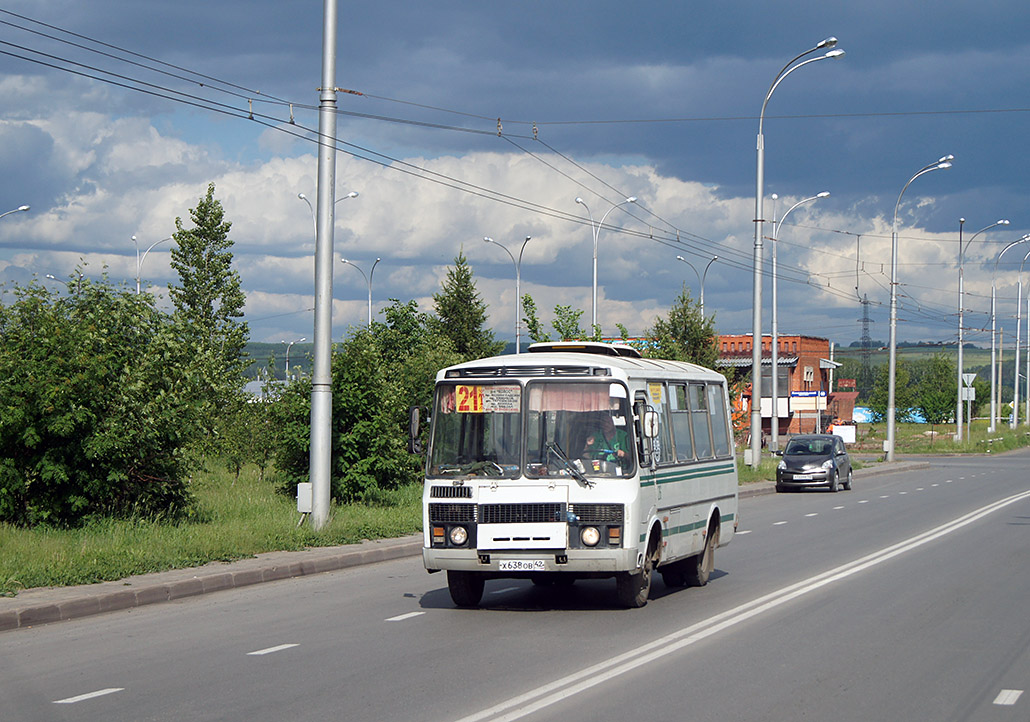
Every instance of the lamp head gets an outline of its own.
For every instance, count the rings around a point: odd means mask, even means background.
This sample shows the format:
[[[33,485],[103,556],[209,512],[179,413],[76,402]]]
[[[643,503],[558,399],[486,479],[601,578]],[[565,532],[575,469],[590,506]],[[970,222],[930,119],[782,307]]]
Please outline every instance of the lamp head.
[[[307,197],[306,197],[304,193],[298,193],[297,197],[302,200],[306,200]]]
[[[30,206],[28,205],[22,205],[17,208],[18,211],[28,211],[30,210]]]
[[[952,163],[948,161],[944,161],[937,164],[936,168],[939,169],[947,169],[952,167]]]
[[[685,261],[684,257],[680,255],[677,255],[676,258],[681,261]]]
[[[575,203],[580,204],[585,204],[584,200],[580,197],[576,197],[575,199]]]
[[[817,194],[816,198],[823,198],[828,197],[831,195],[829,191],[824,191]]]
[[[832,48],[836,46],[838,40],[835,36],[831,36],[821,41],[817,44],[816,49],[828,48]]]
[[[341,262],[345,264],[349,263],[348,259],[344,258],[341,258]]]
[[[626,202],[632,203],[636,203],[637,201],[637,197],[633,196],[626,198]]]
[[[824,58],[834,59],[843,57],[847,53],[842,49],[834,49],[824,54]]]
[[[1009,225],[1010,221],[1006,219],[1002,219],[997,221],[997,225]]]
[[[770,196],[773,201],[778,200],[779,197],[778,194],[774,193]]]
[[[355,191],[352,191],[348,193],[346,197],[349,198],[353,198],[358,197],[359,193]]]

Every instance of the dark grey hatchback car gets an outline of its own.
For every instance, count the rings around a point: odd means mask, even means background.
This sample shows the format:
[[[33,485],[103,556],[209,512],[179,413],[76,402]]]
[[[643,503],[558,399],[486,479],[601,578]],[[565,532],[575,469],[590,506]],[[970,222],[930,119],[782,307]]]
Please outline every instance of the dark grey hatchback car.
[[[776,491],[781,492],[789,490],[819,487],[825,487],[832,492],[836,492],[841,485],[846,490],[852,489],[852,466],[842,438],[836,435],[824,434],[797,435],[790,439],[782,452],[777,452],[781,457],[776,474]]]

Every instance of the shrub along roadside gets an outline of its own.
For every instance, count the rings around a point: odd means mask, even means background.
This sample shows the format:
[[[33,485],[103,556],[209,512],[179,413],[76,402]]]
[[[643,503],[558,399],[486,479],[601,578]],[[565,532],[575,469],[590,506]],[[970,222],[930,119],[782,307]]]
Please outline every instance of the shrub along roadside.
[[[221,469],[200,474],[191,486],[197,501],[196,512],[190,520],[173,523],[159,520],[103,518],[92,521],[79,528],[40,527],[31,529],[0,523],[0,594],[11,595],[25,588],[83,584],[115,580],[132,575],[201,565],[211,561],[230,561],[269,551],[292,550],[359,542],[364,539],[390,538],[417,533],[421,530],[421,486],[407,486],[381,495],[378,505],[355,504],[334,507],[328,524],[316,534],[307,523],[298,528],[295,501],[276,492],[274,483],[260,480],[257,468],[248,465],[234,485],[232,473]]]

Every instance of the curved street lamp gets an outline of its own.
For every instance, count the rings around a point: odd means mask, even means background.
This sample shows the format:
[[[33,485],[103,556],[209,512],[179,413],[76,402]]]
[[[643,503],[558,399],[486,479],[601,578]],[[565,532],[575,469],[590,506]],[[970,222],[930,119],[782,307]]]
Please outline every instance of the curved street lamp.
[[[311,214],[316,235],[317,235],[317,224],[315,211],[310,201],[304,193],[298,193],[297,197],[308,205]],[[347,199],[356,197],[360,194],[356,191],[352,191],[334,202],[334,206],[340,202]]]
[[[368,326],[371,327],[372,319],[372,277],[376,265],[380,262],[381,258],[376,258],[372,266],[368,275],[357,265],[347,259],[341,259],[342,263],[349,265],[357,269],[362,275],[366,282],[368,290]]]
[[[141,256],[139,250],[139,244],[136,236],[132,234],[131,239],[135,245],[136,253],[136,293],[138,296],[141,292],[141,267],[148,253],[157,245],[163,242],[174,240],[172,236],[161,239],[155,242],[148,247]]]
[[[814,52],[827,48],[836,48],[837,38],[831,36],[821,41],[814,47],[796,56],[779,71],[765,96],[761,109],[757,139],[757,158],[754,249],[752,356],[751,434],[751,467],[757,470],[761,459],[761,373],[762,333],[761,322],[763,243],[764,153],[764,139],[763,130],[766,107],[773,93],[783,79],[796,70],[806,65],[823,60],[844,57],[845,51],[838,49],[832,49],[822,55],[799,62],[804,57]]]
[[[597,268],[598,236],[600,228],[603,226],[607,215],[617,208],[623,205],[637,202],[637,197],[631,196],[620,202],[613,205],[601,218],[600,222],[595,224],[589,208],[583,199],[579,196],[575,200],[576,203],[584,206],[587,211],[591,224],[593,239],[593,266],[592,299],[591,333],[593,333],[597,326],[597,300],[598,280]]]
[[[957,376],[956,441],[962,441],[962,403],[963,373],[964,369],[963,360],[963,322],[964,272],[963,267],[965,250],[977,236],[992,228],[1001,225],[1009,225],[1009,220],[1001,219],[981,229],[972,235],[967,241],[963,242],[963,226],[966,218],[959,218],[959,268],[958,301],[958,337]],[[992,382],[992,405],[993,403],[993,380]],[[992,337],[992,354],[993,352],[993,335]],[[993,418],[990,426],[993,427]],[[1030,403],[1030,395],[1027,402]],[[1030,316],[1027,321],[1030,323]]]
[[[22,205],[17,208],[1,213],[0,214],[0,218],[18,212],[25,212],[30,210],[30,205]]]
[[[531,237],[527,235],[523,241],[517,261],[509,249],[502,244],[489,237],[484,237],[484,242],[490,243],[499,246],[508,254],[512,261],[515,268],[516,277],[515,322],[516,354],[520,354],[520,269],[523,253],[526,246]]]
[[[988,428],[988,432],[995,432],[998,407],[997,388],[1000,384],[996,368],[996,279],[999,262],[1005,253],[1016,245],[1030,241],[1030,233],[1009,244],[997,255],[992,276],[991,314],[991,417]],[[1018,357],[1017,355],[1016,374],[1018,378]]]
[[[777,289],[777,252],[779,232],[782,223],[790,213],[803,204],[830,196],[829,191],[823,191],[814,196],[802,199],[794,204],[783,214],[779,221],[773,220],[772,251],[772,279],[771,366],[771,400],[772,404],[770,449],[774,451],[778,450],[778,428],[779,424],[778,407],[778,327],[777,316],[778,312]],[[776,201],[777,195],[773,194],[772,198]]]
[[[902,189],[895,206],[892,225],[892,246],[891,269],[890,302],[888,402],[887,413],[887,461],[893,462],[895,458],[896,377],[896,351],[898,243],[897,220],[898,212],[903,195],[911,183],[917,178],[932,171],[951,168],[954,156],[949,154],[940,158],[935,162],[925,166],[912,176]]]
[[[285,377],[288,382],[290,378],[289,371],[289,360],[290,350],[292,345],[306,341],[306,337],[303,337],[294,341],[287,342],[285,339],[280,342],[287,345],[285,364]]]
[[[700,286],[700,298],[699,300],[702,319],[704,318],[704,286],[707,273],[710,267],[718,258],[718,256],[713,256],[706,265],[703,273],[699,274],[696,268],[682,256],[677,255],[677,260],[684,262],[694,271],[698,278]]]

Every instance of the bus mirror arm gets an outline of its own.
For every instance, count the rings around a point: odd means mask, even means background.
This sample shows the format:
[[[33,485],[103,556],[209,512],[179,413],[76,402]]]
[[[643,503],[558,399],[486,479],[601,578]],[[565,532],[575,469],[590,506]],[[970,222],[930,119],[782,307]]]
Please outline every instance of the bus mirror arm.
[[[577,469],[564,452],[555,442],[550,441],[545,443],[549,452],[554,455],[577,481],[587,488],[593,488],[594,482],[590,481],[584,474]]]

